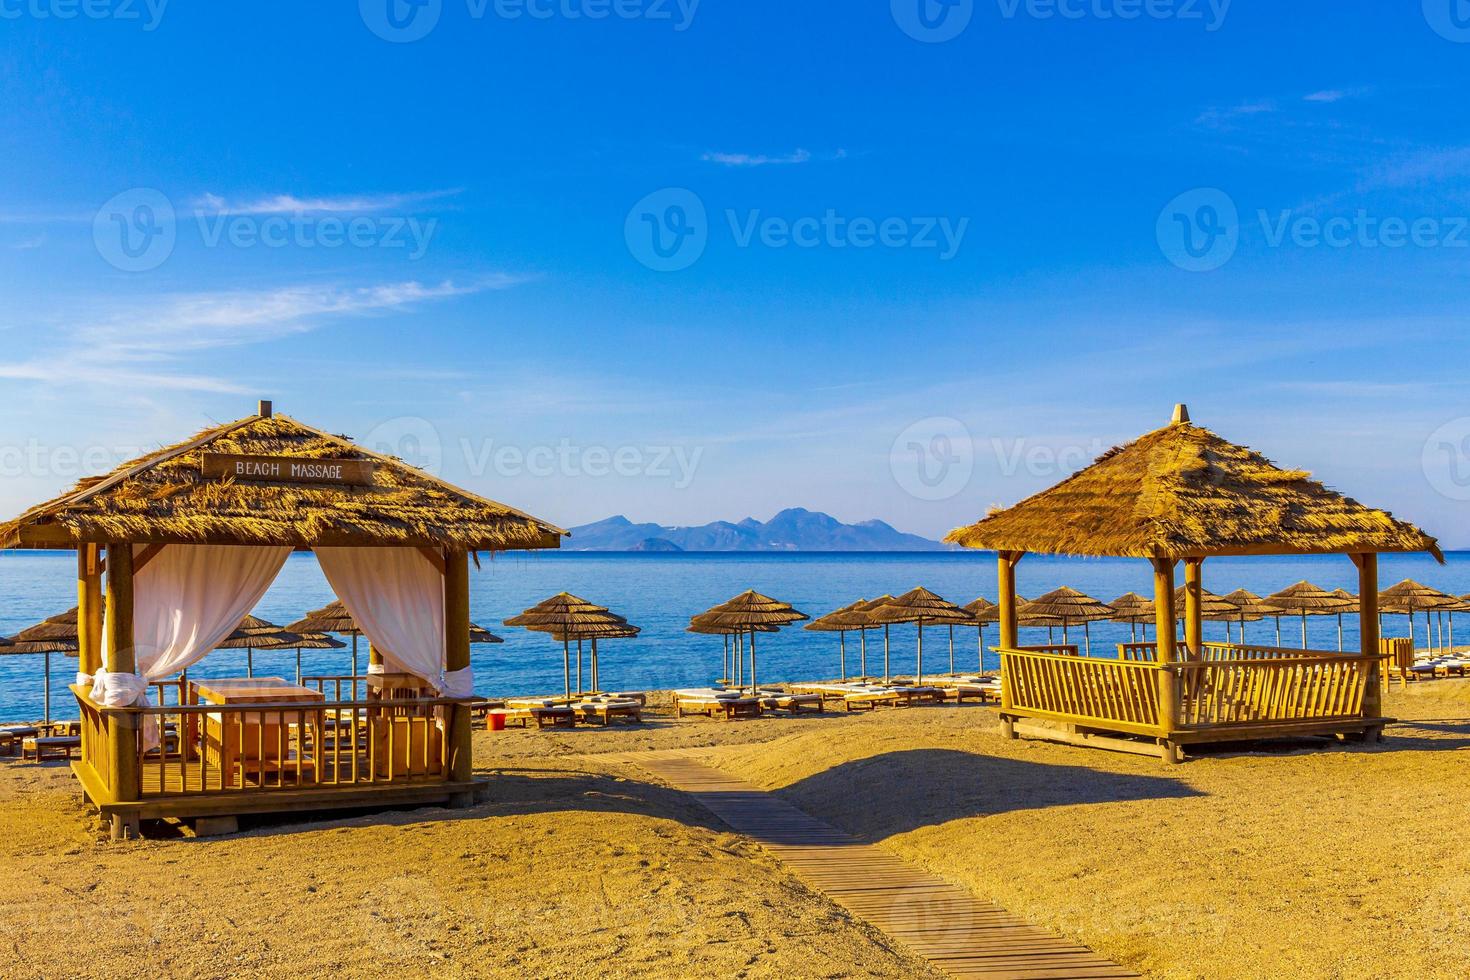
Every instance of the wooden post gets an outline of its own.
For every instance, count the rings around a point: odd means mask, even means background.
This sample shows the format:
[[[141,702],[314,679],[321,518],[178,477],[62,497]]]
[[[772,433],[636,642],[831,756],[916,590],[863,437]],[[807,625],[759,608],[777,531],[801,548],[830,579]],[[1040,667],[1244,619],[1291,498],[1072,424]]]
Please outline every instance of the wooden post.
[[[1166,558],[1152,559],[1154,571],[1154,595],[1156,611],[1156,635],[1158,650],[1159,676],[1159,725],[1165,737],[1177,729],[1178,711],[1178,690],[1176,677],[1171,667],[1177,661],[1176,640],[1175,588],[1175,560]]]
[[[445,668],[448,673],[470,667],[470,611],[469,560],[467,551],[451,551],[446,554],[445,573]],[[448,761],[449,777],[453,782],[468,783],[473,779],[472,725],[469,705],[456,705],[449,708],[447,731],[449,752]]]
[[[1382,695],[1380,675],[1382,669],[1380,636],[1378,606],[1378,556],[1374,554],[1352,555],[1359,572],[1359,580],[1361,652],[1363,656],[1375,658],[1369,667],[1363,706],[1364,718],[1382,718]]]
[[[1202,583],[1202,569],[1203,559],[1187,559],[1185,563],[1185,608],[1184,633],[1189,659],[1199,660],[1203,657]]]
[[[81,544],[78,550],[78,673],[93,674],[102,666],[102,638],[103,606],[102,585],[98,545],[93,544]]]
[[[1023,553],[1011,552],[1000,552],[998,558],[999,586],[999,611],[998,618],[1000,635],[998,645],[1004,649],[1015,649],[1018,645],[1018,622],[1016,596],[1016,566]]]
[[[137,673],[134,631],[134,586],[132,545],[110,543],[107,548],[106,629],[108,652],[106,671],[114,673]],[[108,718],[106,751],[112,779],[110,793],[112,802],[135,802],[141,795],[138,749],[138,716],[131,714],[113,714]],[[124,837],[124,821],[114,818],[113,837]]]
[[[999,606],[998,623],[1000,635],[998,645],[1001,650],[1015,650],[1019,644],[1019,629],[1016,596],[1016,566],[1023,556],[1024,552],[1000,552],[998,556],[998,602]],[[1002,731],[1007,738],[1015,738],[1014,719],[1007,713],[1014,708],[1014,682],[1004,676],[1004,656],[1002,653],[1001,692]]]

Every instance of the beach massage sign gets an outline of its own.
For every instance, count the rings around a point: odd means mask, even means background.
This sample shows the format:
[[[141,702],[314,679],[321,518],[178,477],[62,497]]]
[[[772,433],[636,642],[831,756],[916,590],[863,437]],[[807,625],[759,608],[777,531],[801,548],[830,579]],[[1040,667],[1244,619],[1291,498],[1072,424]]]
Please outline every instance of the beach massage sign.
[[[230,479],[247,482],[355,486],[371,486],[374,471],[374,462],[365,460],[313,459],[294,457],[243,455],[204,453],[202,461],[202,472],[205,479]]]

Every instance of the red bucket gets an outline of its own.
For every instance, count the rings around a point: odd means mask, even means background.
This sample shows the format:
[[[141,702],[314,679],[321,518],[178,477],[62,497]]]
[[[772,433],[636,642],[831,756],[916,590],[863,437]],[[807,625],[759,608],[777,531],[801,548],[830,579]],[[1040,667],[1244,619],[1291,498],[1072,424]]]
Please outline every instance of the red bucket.
[[[492,732],[501,732],[505,730],[506,726],[506,715],[496,712],[491,712],[488,716],[488,730]]]

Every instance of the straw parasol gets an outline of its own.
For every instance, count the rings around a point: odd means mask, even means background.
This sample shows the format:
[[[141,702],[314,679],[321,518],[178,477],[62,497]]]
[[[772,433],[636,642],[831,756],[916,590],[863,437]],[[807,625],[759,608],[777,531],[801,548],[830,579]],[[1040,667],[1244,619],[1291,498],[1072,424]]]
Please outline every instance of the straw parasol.
[[[765,626],[782,627],[811,618],[786,603],[758,593],[753,590],[748,591],[691,619],[691,626],[736,627],[749,634],[749,675],[751,691],[757,693],[755,627]]]
[[[577,685],[581,694],[601,694],[598,642],[602,640],[638,638],[642,628],[631,625],[621,616],[610,614],[616,622],[607,623],[586,623],[572,630],[553,629],[545,630],[553,639],[565,642],[576,641],[578,646],[577,673]],[[583,681],[583,644],[590,640],[590,671],[591,691],[586,690]],[[504,642],[495,637],[491,642]]]
[[[978,637],[977,664],[980,673],[984,674],[985,630],[986,626],[998,622],[999,618],[999,607],[988,599],[984,597],[980,597],[961,608],[971,615],[971,625],[977,628]]]
[[[538,632],[549,633],[563,642],[565,695],[571,698],[570,641],[576,639],[579,644],[578,671],[579,689],[583,686],[581,682],[582,659],[580,651],[582,639],[596,636],[598,630],[605,627],[616,627],[619,631],[630,628],[626,620],[582,598],[563,592],[528,609],[521,614],[504,621],[507,626],[520,627]]]
[[[1265,601],[1287,613],[1295,613],[1301,615],[1302,631],[1302,649],[1307,650],[1307,617],[1313,615],[1331,615],[1350,608],[1352,604],[1325,590],[1307,581],[1302,581],[1268,597]],[[1280,618],[1278,614],[1277,619],[1277,645],[1280,646]]]
[[[1461,600],[1410,579],[1407,579],[1380,593],[1380,612],[1404,615],[1408,616],[1410,640],[1414,637],[1413,617],[1416,612],[1424,611],[1426,615],[1426,650],[1432,646],[1430,614],[1432,610],[1457,605]]]
[[[1206,621],[1224,622],[1226,626],[1226,642],[1229,643],[1229,625],[1238,615],[1238,608],[1227,600],[1208,590],[1201,589],[1201,620]],[[1175,593],[1176,622],[1185,620],[1187,589],[1180,586]]]
[[[325,633],[313,634],[294,634],[289,631],[274,637],[267,637],[265,642],[257,649],[266,650],[294,648],[296,653],[296,682],[299,687],[303,682],[302,653],[306,649],[317,650],[338,650],[346,648],[346,644]]]
[[[918,639],[915,684],[923,684],[923,632],[925,623],[953,624],[970,622],[972,616],[958,606],[944,599],[926,588],[918,587],[896,598],[873,610],[873,615],[888,624],[899,624],[912,623],[918,625]],[[951,672],[954,673],[953,652],[953,633],[951,628],[950,638]]]
[[[56,615],[22,631],[10,639],[0,638],[0,656],[40,655],[44,656],[43,681],[44,722],[49,725],[51,718],[51,656],[55,653],[76,655],[79,648],[77,609]]]
[[[1279,617],[1285,612],[1280,607],[1270,604],[1257,595],[1245,589],[1238,589],[1223,598],[1235,606],[1237,611],[1236,620],[1240,625],[1240,644],[1245,645],[1245,622],[1258,622],[1266,616],[1277,617],[1279,629]]]
[[[216,646],[217,650],[245,649],[247,656],[247,677],[254,677],[253,655],[256,650],[289,649],[301,636],[293,632],[254,616],[247,616],[230,636]]]
[[[860,600],[845,610],[829,614],[826,618],[831,622],[841,622],[849,629],[858,630],[860,639],[860,676],[865,679],[869,676],[866,657],[866,635],[869,629],[875,629],[882,624],[875,617],[875,611],[895,598],[891,595],[886,594],[872,600]],[[885,627],[885,656],[887,649],[887,627]]]
[[[847,620],[843,618],[845,614],[850,613],[866,603],[865,598],[857,601],[816,619],[806,625],[804,630],[818,632],[836,632],[839,636],[839,659],[841,680],[846,681],[847,677],[845,647],[845,639],[846,633],[856,628]]]
[[[1059,620],[1063,631],[1063,643],[1067,644],[1069,626],[1081,623],[1084,627],[1087,653],[1090,657],[1090,622],[1111,619],[1115,612],[1113,608],[1087,595],[1069,587],[1062,587],[1024,604],[1022,614],[1029,617]]]
[[[1115,622],[1127,622],[1130,626],[1130,642],[1137,642],[1138,628],[1141,625],[1145,626],[1145,640],[1147,624],[1155,622],[1156,614],[1153,601],[1133,592],[1128,592],[1109,603],[1114,612],[1110,619]]]
[[[359,676],[359,637],[363,635],[361,630],[341,600],[337,600],[322,608],[308,613],[301,619],[284,627],[287,631],[301,635],[327,633],[351,637],[352,655],[352,673],[354,677]]]

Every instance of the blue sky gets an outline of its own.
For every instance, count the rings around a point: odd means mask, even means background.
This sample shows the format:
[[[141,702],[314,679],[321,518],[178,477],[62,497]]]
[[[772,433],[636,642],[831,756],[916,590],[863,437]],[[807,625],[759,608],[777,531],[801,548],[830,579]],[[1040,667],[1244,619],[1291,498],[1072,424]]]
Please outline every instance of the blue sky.
[[[272,397],[280,410],[439,467],[446,477],[568,525],[622,512],[635,519],[689,524],[801,505],[933,535],[1050,484],[1103,449],[1166,422],[1174,401],[1189,401],[1196,421],[1422,524],[1452,545],[1470,545],[1470,399],[1463,381],[1470,205],[1470,13],[1450,3],[1172,0],[864,0],[839,3],[693,0],[391,0],[327,5],[264,3],[245,8],[119,0],[0,0],[0,386],[0,509],[13,513],[129,450],[174,440]]]

